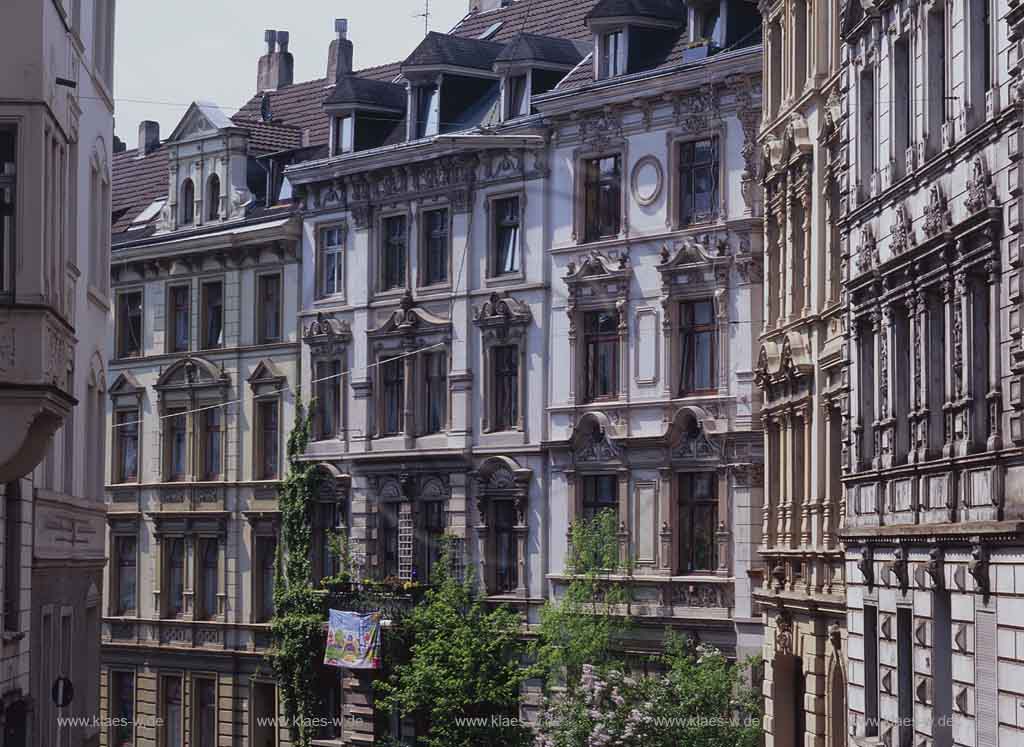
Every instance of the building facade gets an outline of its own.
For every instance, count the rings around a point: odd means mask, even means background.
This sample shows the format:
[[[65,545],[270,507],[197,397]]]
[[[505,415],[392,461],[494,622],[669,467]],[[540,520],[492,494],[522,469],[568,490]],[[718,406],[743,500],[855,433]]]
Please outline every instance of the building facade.
[[[17,0],[5,6],[0,38],[3,50],[0,77],[0,408],[6,420],[0,453],[0,487],[3,493],[3,632],[0,647],[0,745],[97,745],[98,728],[58,726],[57,716],[90,717],[98,713],[99,614],[103,561],[103,476],[93,466],[102,461],[102,413],[105,394],[110,299],[108,279],[109,236],[104,229],[109,208],[112,123],[114,0],[81,0],[43,3]],[[67,677],[78,694],[68,707],[57,708],[50,691],[58,677]]]
[[[845,50],[840,145],[845,161],[840,213],[846,316],[846,373],[851,390],[843,412],[846,568],[850,667],[848,728],[855,744],[1008,745],[1022,742],[1024,691],[1021,684],[1022,540],[1020,530],[1022,417],[1020,352],[1020,64],[1021,12],[1016,2],[849,4],[841,20]]]
[[[765,456],[765,491],[761,555],[765,568],[756,597],[764,605],[765,731],[767,745],[846,746],[846,608],[843,553],[839,535],[843,514],[841,422],[846,386],[843,376],[844,308],[842,304],[842,255],[838,224],[841,181],[839,134],[841,53],[838,3],[781,0],[763,3],[765,99],[760,170],[765,196],[765,262],[762,335],[755,376],[764,398],[762,414]]]
[[[141,123],[138,147],[115,156],[111,296],[115,322],[107,395],[107,563],[102,615],[101,712],[105,726],[99,743],[111,747],[237,745],[260,747],[278,744],[277,726],[266,721],[277,716],[277,693],[265,656],[269,641],[278,530],[277,489],[284,469],[287,429],[293,418],[299,374],[297,314],[302,277],[300,248],[301,226],[290,207],[274,206],[274,152],[302,147],[299,128],[238,116],[231,120],[214,103],[193,103],[170,136],[161,141],[156,122]],[[286,40],[275,35],[260,65],[260,84],[284,82],[290,60]]]

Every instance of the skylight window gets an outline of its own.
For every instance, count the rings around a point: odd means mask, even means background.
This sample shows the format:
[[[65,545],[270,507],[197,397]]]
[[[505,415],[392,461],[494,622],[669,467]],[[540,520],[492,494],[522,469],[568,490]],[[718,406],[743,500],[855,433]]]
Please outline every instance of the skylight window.
[[[481,33],[477,38],[481,40],[489,40],[501,29],[504,23],[502,20],[494,23]]]

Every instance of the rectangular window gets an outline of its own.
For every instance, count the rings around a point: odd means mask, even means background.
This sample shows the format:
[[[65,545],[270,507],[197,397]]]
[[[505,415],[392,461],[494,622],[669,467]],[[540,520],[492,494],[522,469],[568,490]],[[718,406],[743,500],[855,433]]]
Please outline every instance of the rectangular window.
[[[10,294],[13,290],[14,259],[15,249],[15,207],[16,185],[16,130],[12,127],[0,126],[0,294]]]
[[[529,98],[527,90],[527,75],[517,75],[508,77],[506,86],[507,118],[511,119],[528,114],[529,110],[528,106]]]
[[[897,96],[893,103],[893,116],[894,156],[897,164],[898,178],[907,175],[907,164],[906,151],[911,141],[912,112],[910,95],[911,87],[911,64],[909,35],[905,35],[895,40],[893,47],[893,90],[899,92],[909,92],[905,95]]]
[[[623,54],[623,31],[613,31],[600,36],[600,54],[599,79],[605,79],[621,75],[624,71],[622,62]]]
[[[898,747],[913,747],[914,724],[914,699],[913,692],[914,670],[913,645],[913,609],[901,607],[897,609],[897,666],[898,688],[897,692],[898,712],[900,722],[898,731],[899,737]]]
[[[258,326],[260,338],[258,342],[263,343],[279,342],[282,338],[281,319],[281,275],[264,275],[259,277],[259,303],[257,309]]]
[[[200,562],[199,586],[197,618],[206,620],[213,619],[218,613],[218,579],[219,557],[218,541],[214,539],[204,539],[199,542]]]
[[[399,544],[398,537],[399,533],[398,522],[399,504],[394,502],[380,504],[379,520],[380,524],[380,544],[379,549],[381,566],[384,578],[393,577],[398,577],[399,571]]]
[[[142,307],[143,297],[141,291],[132,291],[119,294],[118,299],[117,323],[118,333],[118,348],[117,352],[119,357],[139,357],[142,353]]]
[[[256,622],[269,622],[274,616],[274,590],[276,571],[276,551],[277,547],[276,538],[272,536],[257,536],[254,541],[255,568],[257,572],[256,581],[257,585],[253,608]]]
[[[250,729],[253,736],[251,747],[276,747],[277,743],[275,735],[276,729],[274,725],[277,713],[276,698],[276,689],[274,683],[260,682],[252,682],[252,704],[250,720]]]
[[[585,185],[584,191],[585,211],[585,241],[594,241],[604,238],[617,237],[621,230],[622,205],[621,200],[621,156],[616,155],[607,157],[590,159],[583,162]]]
[[[220,407],[215,407],[201,412],[203,427],[203,479],[209,481],[222,479],[223,463],[222,449],[223,439],[222,412]]]
[[[115,614],[119,616],[134,616],[137,612],[137,541],[135,536],[115,536],[116,588],[116,601]]]
[[[19,631],[20,604],[22,555],[22,506],[19,489],[8,484],[5,495],[4,510],[4,567],[3,571],[4,585],[4,629],[8,631]]]
[[[168,411],[168,417],[164,418],[167,459],[167,480],[172,481],[185,481],[188,475],[187,416],[182,408]]]
[[[110,744],[116,747],[134,747],[135,743],[134,732],[135,715],[134,684],[134,676],[133,672],[111,671],[110,676],[111,723],[110,730]]]
[[[517,346],[496,346],[491,351],[494,382],[493,400],[494,404],[494,413],[492,430],[499,431],[513,429],[519,427],[519,350]]]
[[[425,374],[424,389],[425,396],[424,406],[425,410],[424,429],[424,434],[438,433],[445,430],[448,398],[447,373],[447,354],[443,351],[423,354]]]
[[[682,226],[716,219],[718,211],[718,181],[719,163],[717,138],[710,138],[682,143],[680,147],[680,220]]]
[[[416,119],[415,138],[422,138],[438,134],[439,130],[439,123],[438,88],[435,84],[415,87],[416,111]]]
[[[382,291],[405,287],[407,233],[406,228],[406,217],[401,215],[384,218],[382,222],[381,271]]]
[[[422,284],[426,286],[448,282],[449,250],[449,222],[447,209],[438,209],[425,212],[423,216],[423,231],[422,235],[423,249],[421,254],[423,266],[422,273]]]
[[[322,501],[315,504],[314,522],[311,541],[312,563],[314,578],[318,580],[336,575],[340,569],[340,559],[331,547],[332,538],[343,531],[341,516],[341,505],[335,500]]]
[[[266,480],[274,480],[279,478],[280,470],[279,400],[274,399],[258,401],[257,408],[259,447],[259,479]]]
[[[350,115],[336,117],[334,121],[334,155],[352,152],[354,143],[354,118]]]
[[[182,685],[181,677],[175,676],[163,676],[161,680],[162,702],[161,716],[163,721],[163,738],[161,747],[184,747],[183,732]]]
[[[381,435],[395,435],[404,432],[404,415],[405,363],[403,358],[396,358],[382,362],[381,367],[382,394],[383,398]]]
[[[618,477],[614,475],[591,475],[583,478],[583,491],[582,510],[583,518],[588,521],[594,519],[597,515],[606,510],[611,510],[618,519],[619,513]]]
[[[716,386],[717,328],[713,302],[708,300],[681,303],[680,311],[680,361],[681,367],[679,392],[681,396],[706,391],[714,390]]]
[[[514,502],[506,500],[494,501],[495,580],[497,593],[510,593],[518,587],[518,565],[516,539],[514,528],[517,522]]]
[[[344,234],[341,227],[335,226],[320,229],[320,249],[321,257],[319,281],[319,293],[323,297],[344,293],[343,276],[343,264]]]
[[[509,197],[495,200],[492,204],[494,225],[494,247],[492,271],[492,275],[500,275],[520,272],[519,248],[520,242],[520,205],[518,197]]]
[[[192,744],[196,747],[214,747],[218,744],[217,725],[217,710],[216,679],[198,678],[195,681],[193,716],[193,737]]]
[[[879,703],[878,678],[878,646],[877,607],[865,604],[864,609],[864,698],[865,736],[878,736]]]
[[[441,558],[442,542],[447,526],[447,519],[445,511],[445,501],[425,501],[419,504],[423,542],[420,551],[422,555],[422,567],[414,572],[414,578],[429,581],[433,578]]]
[[[335,438],[338,432],[340,419],[341,365],[339,360],[321,361],[316,364],[316,377],[318,381],[315,385],[317,395],[315,432],[318,440],[325,440]]]
[[[866,199],[872,195],[872,183],[877,167],[876,111],[875,106],[876,89],[874,69],[870,66],[866,66],[860,76],[859,104],[860,152],[861,169],[859,177],[861,183],[862,197]]]
[[[926,29],[927,59],[927,119],[925,127],[929,156],[941,151],[942,135],[942,126],[947,120],[947,59],[945,2],[935,2],[927,13]]]
[[[718,522],[718,507],[715,473],[690,473],[680,475],[679,498],[680,544],[680,568],[681,572],[714,571],[717,566],[717,544],[715,536]]]
[[[933,742],[934,747],[952,747],[953,743],[952,731],[953,715],[953,653],[953,629],[950,592],[942,589],[932,589],[932,610],[934,638],[932,645],[933,679],[934,702],[932,716],[934,725]]]
[[[618,314],[613,311],[594,311],[585,313],[584,324],[586,358],[585,363],[586,387],[586,397],[588,401],[615,398],[618,394],[619,344]]]
[[[223,332],[223,283],[218,281],[203,284],[202,288],[203,330],[203,348],[208,349],[220,348],[224,346]]]
[[[168,305],[170,352],[183,352],[189,350],[190,340],[190,287],[186,285],[169,287],[168,292]]]
[[[138,480],[139,411],[138,410],[116,411],[116,437],[115,442],[117,446],[115,472],[115,480],[121,483],[134,482]]]
[[[165,608],[167,617],[177,617],[183,614],[184,606],[185,551],[185,542],[183,538],[178,537],[165,540],[164,550],[167,554],[165,575],[166,585],[166,604]]]

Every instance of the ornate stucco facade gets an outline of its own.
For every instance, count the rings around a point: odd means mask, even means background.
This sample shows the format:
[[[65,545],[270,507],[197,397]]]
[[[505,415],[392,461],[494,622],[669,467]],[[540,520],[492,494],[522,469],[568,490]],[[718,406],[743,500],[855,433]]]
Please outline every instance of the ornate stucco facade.
[[[755,597],[762,603],[765,617],[765,732],[767,745],[837,746],[846,744],[846,654],[845,575],[839,533],[843,516],[841,420],[845,391],[843,360],[842,253],[837,221],[840,194],[839,97],[841,86],[839,3],[831,1],[781,0],[761,3],[764,33],[765,98],[760,173],[765,193],[765,237],[764,322],[755,376],[764,398],[762,416],[765,444],[765,492],[761,554],[764,572]]]
[[[113,0],[17,1],[5,4],[0,29],[0,363],[0,411],[4,420],[0,445],[0,490],[3,502],[2,642],[0,646],[0,745],[97,745],[99,729],[93,724],[73,727],[57,724],[57,716],[93,717],[98,711],[98,674],[103,551],[103,484],[95,465],[102,462],[102,411],[105,395],[110,303],[107,276],[110,236],[102,230],[108,210],[113,131]],[[61,676],[69,678],[78,695],[68,707],[58,708],[51,699],[51,686]]]
[[[1022,446],[1020,247],[1020,55],[1021,17],[1018,3],[981,2],[850,4],[842,20],[845,44],[840,146],[846,160],[840,223],[844,254],[846,376],[851,387],[844,411],[844,483],[847,492],[845,530],[850,672],[849,724],[852,743],[897,745],[1012,745],[1024,739],[1021,632],[1024,601],[1021,522]]]

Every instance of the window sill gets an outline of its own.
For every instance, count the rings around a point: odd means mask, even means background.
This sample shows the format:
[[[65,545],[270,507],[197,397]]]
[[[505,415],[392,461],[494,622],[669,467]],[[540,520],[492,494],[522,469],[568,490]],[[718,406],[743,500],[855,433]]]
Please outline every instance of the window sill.
[[[504,273],[492,275],[488,275],[485,279],[486,285],[508,285],[523,282],[525,282],[525,273],[522,271],[516,271],[514,272]]]
[[[346,305],[346,297],[344,293],[333,293],[335,294],[319,295],[314,301],[314,306],[339,305]]]
[[[430,284],[418,284],[416,288],[416,292],[426,294],[435,293],[450,292],[452,289],[451,281],[446,281]]]

